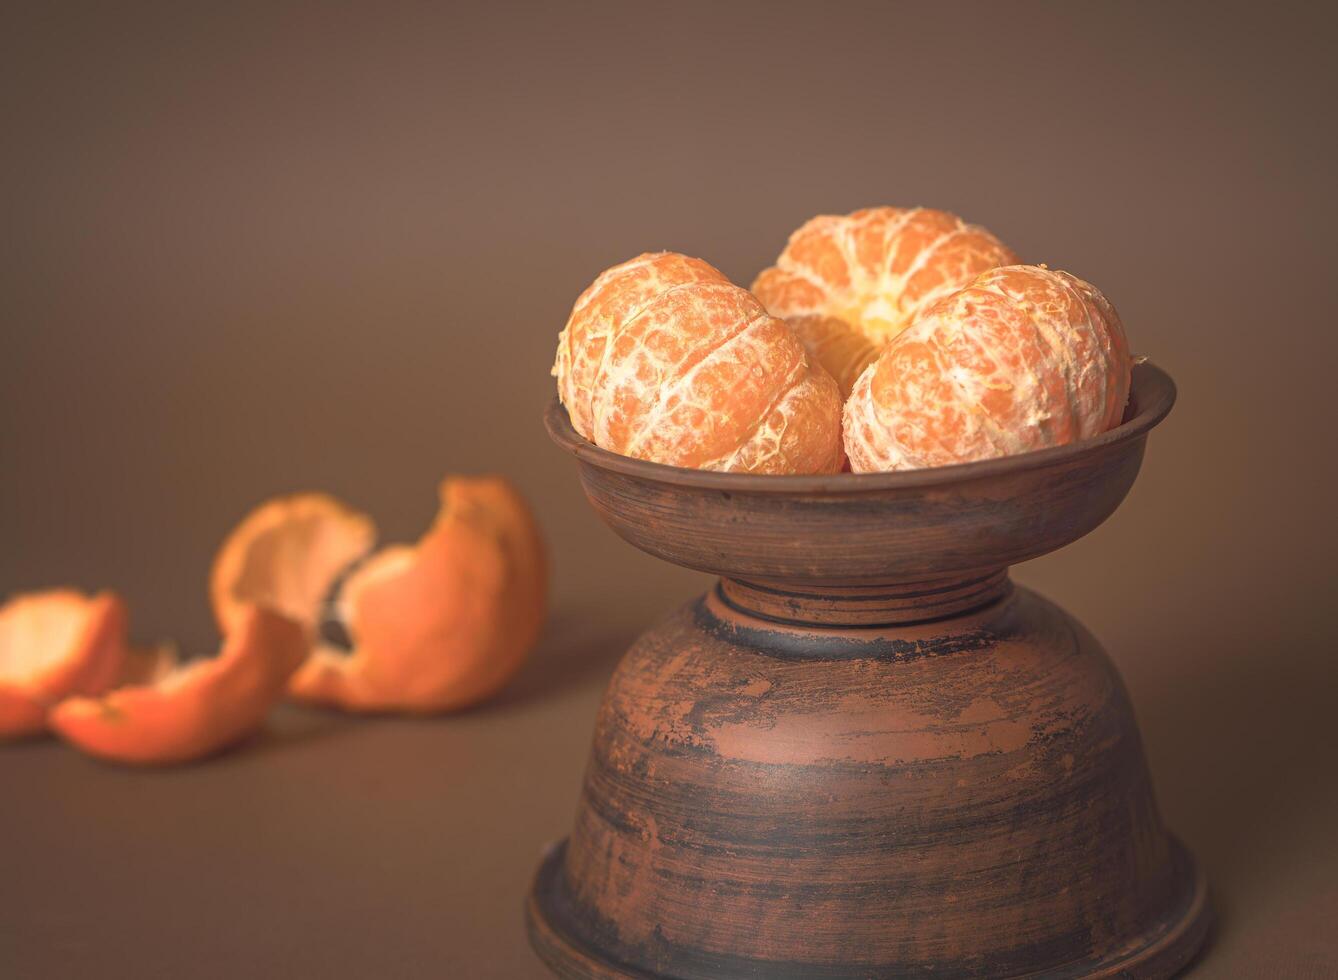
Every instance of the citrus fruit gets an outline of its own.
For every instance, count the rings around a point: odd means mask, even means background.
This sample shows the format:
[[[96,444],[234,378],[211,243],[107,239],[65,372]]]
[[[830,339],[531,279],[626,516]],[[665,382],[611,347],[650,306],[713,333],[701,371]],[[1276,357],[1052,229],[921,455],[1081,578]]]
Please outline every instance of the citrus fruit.
[[[848,396],[856,378],[885,345],[909,325],[920,310],[990,268],[1015,263],[1018,257],[986,229],[967,223],[949,212],[925,208],[875,207],[843,215],[822,215],[812,218],[793,233],[774,266],[763,271],[753,283],[753,291],[772,314],[787,320]]]
[[[604,272],[578,298],[560,338],[553,370],[560,397],[576,430],[599,446],[617,453],[681,467],[760,473],[822,473],[839,471],[843,462],[840,435],[840,396],[836,385],[786,323],[768,314],[756,297],[701,260],[669,252],[644,254]]]
[[[861,374],[844,409],[845,446],[854,472],[919,468],[997,457],[1065,444],[1099,433],[1120,423],[1129,391],[1131,361],[1121,320],[1112,305],[1094,286],[1067,273],[1026,265],[992,269],[922,311],[916,322],[883,350],[876,362]]]

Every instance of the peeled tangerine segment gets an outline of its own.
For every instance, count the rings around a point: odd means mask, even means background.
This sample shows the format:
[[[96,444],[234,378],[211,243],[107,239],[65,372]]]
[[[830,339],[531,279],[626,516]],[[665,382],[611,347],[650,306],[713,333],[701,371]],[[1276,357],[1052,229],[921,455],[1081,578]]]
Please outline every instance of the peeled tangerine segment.
[[[314,636],[328,592],[339,575],[370,551],[376,539],[376,527],[369,517],[322,493],[303,493],[272,499],[252,511],[230,534],[217,555],[211,573],[210,596],[221,631],[227,632],[240,609],[251,602],[262,602],[304,625]]]
[[[122,673],[127,657],[127,616],[122,600],[109,592],[90,597],[74,590],[61,589],[15,596],[0,607],[0,739],[36,734],[45,730],[49,708],[66,696],[99,694],[116,684]]]
[[[349,577],[340,591],[339,604],[354,644],[351,655],[326,648],[317,648],[291,681],[290,693],[301,700],[357,711],[440,712],[477,703],[499,690],[516,672],[537,639],[545,617],[547,586],[546,558],[538,526],[521,496],[502,477],[448,478],[440,485],[441,510],[434,524],[416,546],[394,545],[376,554]]]
[[[822,215],[812,218],[793,233],[774,266],[761,272],[751,288],[771,314],[788,320],[813,355],[838,382],[843,398],[848,396],[857,378],[887,343],[908,327],[919,311],[993,267],[1017,263],[1018,257],[989,231],[945,211],[923,208],[876,207],[842,215]]]
[[[236,610],[233,625],[218,656],[165,670],[163,650],[144,652],[137,668],[143,683],[132,683],[99,697],[73,697],[62,702],[50,713],[51,726],[67,741],[91,755],[118,762],[137,764],[163,764],[184,762],[213,754],[258,730],[271,707],[306,654],[307,642],[299,624],[269,609],[247,605]]]
[[[860,376],[845,409],[845,447],[855,472],[931,467],[1027,452],[1090,437],[1120,424],[1129,392],[1131,361],[1121,320],[1112,305],[1094,286],[1067,273],[1024,265],[991,269],[923,311],[915,323],[884,349],[877,361]]]
[[[553,370],[560,398],[578,432],[601,447],[620,454],[682,467],[760,473],[828,473],[841,469],[840,390],[787,324],[768,314],[755,297],[702,260],[667,252],[644,254],[604,272],[580,295],[560,336]]]

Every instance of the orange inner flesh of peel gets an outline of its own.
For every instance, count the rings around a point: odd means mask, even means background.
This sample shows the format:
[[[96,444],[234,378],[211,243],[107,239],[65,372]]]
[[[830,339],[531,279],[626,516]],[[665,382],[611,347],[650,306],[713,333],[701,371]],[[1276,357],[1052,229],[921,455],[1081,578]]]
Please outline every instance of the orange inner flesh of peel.
[[[26,682],[64,662],[84,629],[88,600],[76,593],[61,592],[42,596],[19,597],[11,602],[0,620],[0,680]]]
[[[322,608],[331,587],[340,575],[370,552],[376,539],[376,528],[371,518],[322,493],[307,493],[275,498],[252,511],[231,533],[217,555],[211,574],[210,592],[216,618],[225,632],[240,608],[253,601],[268,605],[308,628],[314,636],[322,617]]]
[[[0,606],[0,738],[36,734],[44,730],[49,706],[69,695],[101,693],[118,682],[126,659],[126,614],[120,599],[106,592],[90,598],[74,590],[60,589],[17,596]]]

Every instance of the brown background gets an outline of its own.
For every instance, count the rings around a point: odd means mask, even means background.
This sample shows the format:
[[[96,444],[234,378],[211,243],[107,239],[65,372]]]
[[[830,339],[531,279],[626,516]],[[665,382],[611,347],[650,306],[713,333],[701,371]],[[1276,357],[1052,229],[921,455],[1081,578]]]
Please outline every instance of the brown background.
[[[1152,440],[1143,477],[1121,512],[1090,538],[1015,573],[1080,616],[1110,646],[1136,701],[1165,816],[1208,865],[1222,926],[1196,976],[1327,976],[1338,972],[1333,610],[1335,150],[1332,26],[1303,11],[1209,5],[795,6],[414,9],[74,10],[33,3],[0,13],[0,592],[66,583],[122,590],[141,638],[176,636],[191,653],[215,648],[203,585],[213,546],[250,504],[279,491],[321,487],[373,512],[388,539],[414,538],[433,514],[435,481],[446,471],[504,470],[527,492],[548,529],[556,570],[553,624],[527,671],[497,704],[442,721],[353,721],[286,708],[259,742],[206,765],[157,774],[116,771],[46,742],[0,750],[0,977],[361,976],[541,977],[521,933],[521,896],[542,844],[567,831],[600,689],[618,653],[641,626],[703,587],[703,579],[637,554],[598,524],[540,424],[554,339],[576,294],[601,269],[646,248],[703,255],[746,283],[808,215],[878,203],[933,204],[987,225],[1022,253],[1096,281],[1118,304],[1133,342],[1178,378],[1182,402]]]

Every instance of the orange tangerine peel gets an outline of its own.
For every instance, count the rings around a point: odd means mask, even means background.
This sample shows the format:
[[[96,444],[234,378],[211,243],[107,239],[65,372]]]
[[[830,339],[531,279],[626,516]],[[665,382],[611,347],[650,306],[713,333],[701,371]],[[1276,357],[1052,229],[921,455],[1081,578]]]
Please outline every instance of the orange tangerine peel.
[[[47,707],[24,692],[4,683],[0,688],[0,740],[14,739],[40,734],[46,730],[46,719]]]
[[[416,546],[392,546],[381,551],[347,580],[339,600],[354,647],[349,655],[318,648],[294,677],[289,689],[296,699],[363,712],[438,712],[462,708],[483,700],[499,690],[518,670],[537,639],[545,617],[547,585],[546,559],[539,529],[521,496],[502,478],[450,478],[440,486],[441,509],[436,521]]]
[[[301,627],[288,617],[259,606],[243,606],[234,611],[233,624],[217,656],[168,669],[162,649],[145,655],[140,667],[149,666],[143,682],[123,686],[99,697],[72,697],[61,702],[50,712],[50,726],[65,740],[86,753],[110,761],[141,765],[182,763],[211,755],[241,740],[259,729],[274,702],[281,697],[288,679],[306,656],[307,642]]]
[[[127,617],[123,601],[107,591],[91,597],[67,588],[14,596],[0,608],[0,739],[39,734],[45,730],[50,707],[69,695],[96,695],[113,686],[121,675],[127,655]]]
[[[122,670],[113,688],[156,683],[178,667],[178,657],[175,645],[168,643],[163,643],[149,647],[132,647],[128,649]]]
[[[775,265],[761,272],[751,288],[772,315],[786,318],[816,358],[838,382],[843,398],[848,397],[856,379],[887,343],[908,327],[922,309],[959,288],[986,269],[1016,263],[1019,257],[985,228],[969,224],[949,212],[925,208],[874,207],[843,215],[820,215],[809,220],[792,234]]]
[[[210,577],[210,598],[220,629],[226,634],[241,609],[254,602],[265,604],[307,627],[314,637],[330,587],[340,574],[370,552],[376,540],[376,525],[368,516],[323,493],[300,493],[272,499],[252,510],[230,534],[215,558]]]
[[[330,561],[313,568],[300,548],[267,550],[270,564],[229,562],[215,566],[215,613],[223,622],[232,601],[241,598],[282,606],[286,600],[277,593],[282,583],[303,582],[303,604],[287,603],[288,608],[301,613],[312,650],[289,684],[289,694],[297,700],[360,712],[440,713],[477,703],[499,690],[518,670],[537,639],[546,614],[547,564],[540,531],[526,503],[508,481],[499,477],[449,477],[440,486],[441,509],[434,523],[417,545],[393,545],[380,550],[350,572]],[[352,640],[349,652],[320,640],[321,603],[311,597],[329,594],[344,573],[332,609]],[[223,548],[240,554],[252,550],[244,536],[264,525],[246,519]],[[250,568],[245,582],[227,581],[225,569]]]
[[[671,252],[646,253],[601,273],[579,297],[559,338],[553,370],[559,395],[577,432],[611,452],[672,465],[712,470],[763,473],[831,473],[841,469],[840,393],[835,383],[785,322],[769,314],[752,294],[703,261]]]

